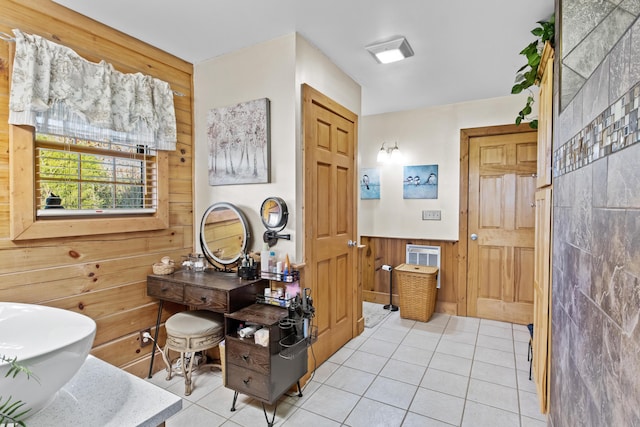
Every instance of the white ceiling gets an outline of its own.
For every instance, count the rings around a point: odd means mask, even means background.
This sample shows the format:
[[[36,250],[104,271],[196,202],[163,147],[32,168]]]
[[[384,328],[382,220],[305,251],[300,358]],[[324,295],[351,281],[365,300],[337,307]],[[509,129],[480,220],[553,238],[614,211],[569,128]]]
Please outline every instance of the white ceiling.
[[[509,95],[516,72],[526,61],[518,52],[535,38],[529,33],[539,20],[547,20],[553,11],[553,0],[245,0],[112,0],[99,2],[82,0],[53,0],[63,5],[195,64],[230,52],[284,35],[297,32],[317,47],[345,72],[362,86],[362,114],[367,115]],[[404,35],[415,52],[415,57],[393,64],[378,64],[363,47],[396,35]]]

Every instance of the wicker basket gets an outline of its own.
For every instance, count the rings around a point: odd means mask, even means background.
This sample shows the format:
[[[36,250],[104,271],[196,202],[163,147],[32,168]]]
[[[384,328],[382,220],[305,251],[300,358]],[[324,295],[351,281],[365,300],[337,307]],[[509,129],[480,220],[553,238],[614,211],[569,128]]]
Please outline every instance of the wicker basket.
[[[168,263],[170,264],[160,263],[155,263],[152,265],[153,273],[157,275],[165,275],[173,273],[175,269],[175,263],[173,262]]]
[[[433,267],[409,264],[402,264],[394,269],[396,277],[399,295],[400,304],[400,314],[401,318],[409,319],[427,322],[433,314],[435,307],[437,292],[437,277],[438,269]]]

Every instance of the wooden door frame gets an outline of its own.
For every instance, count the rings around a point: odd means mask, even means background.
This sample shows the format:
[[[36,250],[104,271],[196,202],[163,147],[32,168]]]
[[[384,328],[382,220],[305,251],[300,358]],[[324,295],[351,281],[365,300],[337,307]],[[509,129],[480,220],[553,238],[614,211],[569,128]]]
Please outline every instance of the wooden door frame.
[[[460,132],[460,191],[459,198],[460,202],[459,229],[458,254],[458,273],[459,281],[457,307],[458,315],[463,316],[467,316],[468,311],[467,307],[468,303],[468,279],[467,275],[468,251],[468,216],[469,208],[468,204],[469,180],[469,151],[470,139],[474,137],[487,136],[494,136],[515,133],[537,132],[529,126],[527,122],[520,125],[513,124],[461,129]]]

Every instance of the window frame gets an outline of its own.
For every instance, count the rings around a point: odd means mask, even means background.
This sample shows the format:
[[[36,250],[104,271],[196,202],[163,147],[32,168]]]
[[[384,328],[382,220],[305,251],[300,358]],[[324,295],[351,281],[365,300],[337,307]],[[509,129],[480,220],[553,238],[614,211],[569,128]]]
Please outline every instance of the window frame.
[[[80,216],[71,218],[37,217],[36,207],[35,158],[35,129],[29,126],[9,125],[9,134],[10,154],[9,158],[10,186],[10,240],[22,240],[94,235],[156,230],[169,228],[168,152],[160,149],[157,153],[157,211],[153,214],[102,217]]]

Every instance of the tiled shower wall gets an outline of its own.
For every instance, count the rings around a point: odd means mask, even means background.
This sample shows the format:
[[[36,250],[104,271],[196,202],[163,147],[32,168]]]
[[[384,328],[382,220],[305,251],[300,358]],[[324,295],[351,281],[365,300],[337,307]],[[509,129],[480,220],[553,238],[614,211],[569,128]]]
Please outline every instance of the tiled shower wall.
[[[562,70],[563,87],[560,102],[563,109],[567,105],[589,78],[604,58],[637,17],[640,12],[640,2],[636,0],[562,0],[562,25],[565,30],[561,38]]]
[[[575,426],[640,426],[640,216],[640,136],[637,123],[640,93],[640,23],[636,20],[628,30],[618,31],[622,37],[600,63],[586,83],[556,120],[554,155],[554,186],[551,393],[550,422],[554,427]]]

